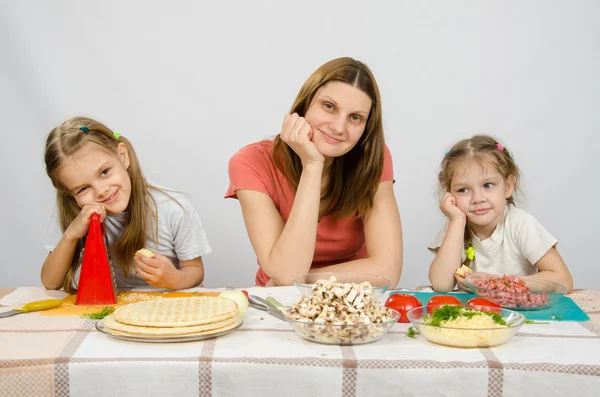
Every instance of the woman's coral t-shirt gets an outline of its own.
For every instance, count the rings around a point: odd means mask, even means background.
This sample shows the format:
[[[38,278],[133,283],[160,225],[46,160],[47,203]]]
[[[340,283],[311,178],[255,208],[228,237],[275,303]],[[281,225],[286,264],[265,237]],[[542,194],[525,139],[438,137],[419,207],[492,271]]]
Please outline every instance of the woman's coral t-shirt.
[[[224,198],[237,198],[236,194],[237,190],[250,190],[262,192],[270,197],[285,222],[287,222],[295,198],[295,194],[284,175],[278,169],[272,158],[273,140],[264,140],[244,147],[231,157],[229,164],[229,171],[230,185]],[[366,257],[367,253],[366,249],[363,218],[348,217],[341,219],[335,219],[331,216],[326,216],[321,219],[318,224],[314,257],[311,267],[318,267],[355,260]],[[390,150],[385,146],[384,166],[380,182],[393,180],[393,165]],[[263,271],[260,265],[256,275],[256,285],[264,286],[270,279]]]

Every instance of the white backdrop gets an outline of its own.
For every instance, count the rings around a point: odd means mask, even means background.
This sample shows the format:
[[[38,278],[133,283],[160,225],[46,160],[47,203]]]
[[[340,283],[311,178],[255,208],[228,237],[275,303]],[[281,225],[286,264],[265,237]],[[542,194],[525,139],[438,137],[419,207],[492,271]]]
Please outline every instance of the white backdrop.
[[[238,201],[222,199],[228,185],[227,164],[231,155],[243,145],[277,134],[284,116],[303,82],[322,63],[341,56],[352,56],[370,65],[382,91],[385,137],[394,157],[395,185],[404,231],[404,269],[399,286],[410,287],[428,283],[427,270],[432,258],[426,247],[444,220],[437,206],[436,175],[441,158],[453,142],[478,132],[498,136],[513,153],[523,172],[523,205],[559,240],[558,248],[573,273],[576,288],[600,288],[600,263],[596,251],[600,220],[598,176],[600,113],[600,1],[367,1],[342,0],[202,2],[198,1],[105,1],[84,2],[56,1],[1,1],[0,6],[0,92],[1,142],[0,287],[41,285],[39,278],[48,224],[54,210],[54,192],[44,170],[42,155],[45,135],[56,125],[71,115],[89,115],[131,139],[149,180],[185,192],[199,212],[214,252],[204,257],[207,287],[252,285],[257,264],[246,234]]]

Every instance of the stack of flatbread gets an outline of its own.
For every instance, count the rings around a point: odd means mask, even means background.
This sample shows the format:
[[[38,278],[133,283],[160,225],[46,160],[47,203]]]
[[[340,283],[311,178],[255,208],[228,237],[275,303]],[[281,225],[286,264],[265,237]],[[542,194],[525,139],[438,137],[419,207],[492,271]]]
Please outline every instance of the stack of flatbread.
[[[237,327],[242,321],[238,313],[237,303],[229,299],[218,297],[202,296],[201,297],[173,298],[139,302],[117,308],[114,313],[102,319],[104,326],[112,333],[116,335],[133,336],[143,338],[175,338],[219,333]]]

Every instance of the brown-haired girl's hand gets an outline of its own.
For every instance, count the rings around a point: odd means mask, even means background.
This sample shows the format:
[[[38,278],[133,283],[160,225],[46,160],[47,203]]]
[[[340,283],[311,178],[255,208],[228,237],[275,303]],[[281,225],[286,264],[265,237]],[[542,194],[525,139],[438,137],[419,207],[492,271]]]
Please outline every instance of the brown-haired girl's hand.
[[[163,288],[176,289],[179,281],[179,272],[177,269],[169,259],[163,255],[155,253],[153,259],[140,254],[136,255],[134,259],[134,262],[137,274],[145,280],[150,285],[157,288]]]
[[[305,118],[300,116],[296,113],[285,115],[280,135],[281,139],[299,156],[303,165],[313,162],[324,162],[324,157],[318,150],[315,144],[311,141],[313,134],[312,128]]]
[[[440,203],[440,208],[445,215],[450,219],[450,221],[457,219],[466,220],[466,214],[459,209],[456,204],[456,199],[450,192],[446,192],[443,197]]]
[[[104,221],[106,214],[106,210],[103,204],[93,204],[82,207],[78,215],[71,223],[68,227],[64,234],[66,238],[73,240],[77,240],[83,238],[87,233],[89,228],[91,216],[94,212],[100,215],[101,221]]]

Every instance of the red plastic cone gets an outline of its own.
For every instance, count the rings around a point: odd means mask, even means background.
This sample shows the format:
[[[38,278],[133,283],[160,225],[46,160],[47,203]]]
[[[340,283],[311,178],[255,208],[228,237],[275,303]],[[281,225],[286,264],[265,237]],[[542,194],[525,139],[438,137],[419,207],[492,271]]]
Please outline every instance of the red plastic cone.
[[[100,216],[96,213],[92,213],[90,220],[90,224],[84,249],[81,271],[75,305],[117,304],[117,290],[115,285],[113,272],[110,266],[108,253],[104,238],[104,224],[100,222]]]

